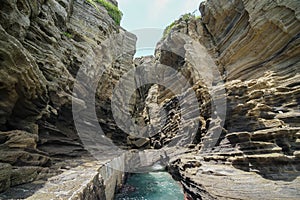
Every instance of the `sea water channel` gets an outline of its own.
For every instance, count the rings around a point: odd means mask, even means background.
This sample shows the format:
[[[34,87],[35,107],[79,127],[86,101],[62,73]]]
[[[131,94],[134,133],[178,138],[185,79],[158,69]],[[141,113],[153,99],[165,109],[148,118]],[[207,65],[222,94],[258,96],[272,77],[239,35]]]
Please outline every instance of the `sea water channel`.
[[[183,200],[184,196],[183,191],[179,183],[174,180],[169,173],[165,172],[151,172],[147,173],[141,173],[131,174],[122,188],[119,193],[115,195],[115,200]]]

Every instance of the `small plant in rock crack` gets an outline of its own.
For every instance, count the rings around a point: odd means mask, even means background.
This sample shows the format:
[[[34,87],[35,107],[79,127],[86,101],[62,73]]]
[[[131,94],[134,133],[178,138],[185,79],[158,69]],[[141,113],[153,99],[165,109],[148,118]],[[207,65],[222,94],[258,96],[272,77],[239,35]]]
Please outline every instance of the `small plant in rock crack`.
[[[71,39],[72,37],[73,39],[73,35],[71,33],[67,32],[63,32],[63,34],[67,37]]]

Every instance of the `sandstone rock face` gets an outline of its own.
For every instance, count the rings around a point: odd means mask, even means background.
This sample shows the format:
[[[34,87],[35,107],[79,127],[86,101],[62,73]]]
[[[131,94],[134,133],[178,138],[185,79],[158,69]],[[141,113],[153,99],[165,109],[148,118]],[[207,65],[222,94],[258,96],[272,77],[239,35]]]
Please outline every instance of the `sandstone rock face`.
[[[261,176],[254,171],[245,171],[235,168],[230,165],[226,165],[204,161],[201,157],[194,154],[186,154],[178,160],[173,162],[175,163],[170,166],[170,171],[174,176],[180,180],[188,195],[193,199],[255,199],[259,198],[264,199],[299,199],[299,177],[289,181],[277,181],[266,179]]]
[[[292,71],[297,70],[298,57],[297,54],[299,35],[299,10],[297,1],[291,1],[287,2],[283,1],[263,1],[258,3],[251,1],[235,1],[231,2],[223,1],[218,2],[209,2],[205,4],[201,4],[200,8],[202,15],[202,20],[205,28],[210,36],[212,49],[214,53],[220,68],[226,76],[226,80],[247,80],[262,77],[267,71],[271,71],[281,76],[288,76]],[[225,23],[221,20],[226,12]]]
[[[211,50],[218,66],[225,76],[227,95],[227,116],[225,124],[226,132],[220,142],[218,151],[231,156],[235,153],[229,151],[226,147],[238,149],[244,158],[240,159],[238,154],[233,160],[243,160],[251,168],[259,168],[260,173],[270,178],[277,179],[278,174],[273,176],[272,172],[279,172],[285,174],[287,179],[293,178],[293,172],[297,176],[299,169],[299,161],[295,153],[299,148],[297,141],[299,134],[299,112],[299,69],[299,39],[300,27],[298,1],[285,2],[281,1],[276,2],[264,1],[257,4],[251,1],[236,1],[232,3],[221,1],[219,2],[208,2],[199,6],[203,16],[202,23],[211,42]],[[222,23],[221,18],[226,14],[228,23]],[[277,170],[271,169],[270,164],[277,164]],[[219,6],[223,10],[217,9]]]
[[[186,106],[191,100],[191,96],[185,96],[184,92],[179,96],[158,84],[153,84],[144,98],[146,103],[142,107],[149,112],[144,112],[144,123],[153,124],[158,121],[167,122],[158,133],[150,137],[152,148],[158,149],[165,148],[180,135],[181,121],[185,125],[194,120],[198,120],[199,124],[197,132],[190,145],[182,145],[176,142],[177,146],[189,147],[194,153],[176,157],[170,167],[170,171],[176,179],[181,181],[188,194],[194,199],[257,199],[258,196],[267,199],[279,199],[284,198],[297,199],[300,195],[296,188],[300,187],[299,178],[299,80],[299,35],[300,31],[298,11],[299,3],[295,1],[287,2],[263,1],[259,3],[252,1],[209,1],[200,5],[202,15],[201,19],[183,17],[178,20],[168,35],[159,42],[157,47],[156,56],[150,64],[147,57],[138,61],[140,65],[144,64],[149,66],[162,64],[171,67],[181,73],[190,84],[196,95],[200,109],[200,116],[192,114],[197,107]],[[198,42],[206,48],[218,68],[219,74],[213,72],[209,73],[210,68],[201,68],[200,73],[193,67],[199,63],[204,63],[208,66],[214,66],[208,61],[202,61],[198,49],[192,49],[189,44]],[[189,113],[188,118],[183,118],[182,113]],[[186,133],[194,126],[187,126]],[[165,109],[166,115],[162,114],[161,109]],[[178,99],[183,99],[183,104],[179,103]],[[165,74],[162,70],[157,74]]]
[[[1,191],[3,191],[9,188],[11,184],[11,180],[10,180],[12,168],[13,167],[9,164],[5,163],[1,163],[0,166],[0,170],[1,180],[0,178],[1,182],[0,181],[1,185]]]
[[[161,161],[155,149],[165,148],[171,162],[169,169],[175,178],[181,182],[188,196],[194,199],[299,199],[300,149],[300,96],[299,71],[300,51],[299,38],[300,32],[299,1],[214,0],[200,4],[201,19],[190,16],[179,19],[164,38],[158,43],[155,57],[146,57],[133,60],[136,37],[117,26],[106,10],[98,4],[97,9],[85,0],[50,0],[46,1],[28,0],[1,0],[0,15],[0,184],[0,193],[15,185],[18,192],[13,189],[0,196],[4,198],[24,198],[19,191],[28,191],[27,197],[34,199],[51,199],[55,198],[76,199],[112,199],[114,190],[122,181],[123,173],[109,167],[114,161],[115,154],[103,155],[103,163],[92,162],[83,147],[84,138],[78,136],[73,120],[79,120],[85,134],[94,133],[99,122],[107,137],[104,141],[110,141],[121,149],[153,149],[142,151],[132,151],[133,156],[126,162],[146,170],[152,165]],[[166,80],[153,83],[140,86],[143,80]],[[116,161],[118,170],[126,163],[124,159]],[[129,105],[124,106],[121,99],[130,96]],[[138,66],[143,66],[157,74],[149,74]],[[122,77],[129,71],[139,77]],[[159,122],[165,122],[156,133],[155,126]],[[148,128],[130,127],[127,131],[128,125],[137,124]],[[96,117],[89,111],[93,106],[96,111]],[[78,160],[78,156],[88,156],[85,160]],[[78,83],[78,74],[85,79]],[[127,121],[126,112],[133,121]],[[121,90],[114,91],[117,85]],[[28,185],[20,185],[29,182],[34,182]],[[115,0],[109,1],[117,6]],[[172,70],[179,74],[172,74]]]
[[[299,42],[300,26],[298,1],[226,1],[208,1],[201,4],[200,8],[202,19],[191,18],[187,20],[179,20],[167,37],[160,42],[157,53],[160,62],[170,65],[182,71],[186,70],[187,63],[179,64],[182,58],[159,49],[165,45],[181,42],[182,37],[174,37],[178,33],[183,33],[196,40],[206,47],[218,68],[223,81],[226,92],[226,101],[218,104],[226,108],[226,117],[218,119],[211,117],[212,113],[209,104],[213,95],[204,98],[208,90],[203,86],[203,82],[198,85],[193,81],[193,87],[197,89],[201,87],[205,89],[197,97],[202,106],[206,105],[208,109],[201,109],[200,120],[204,126],[200,125],[197,136],[195,153],[178,158],[170,171],[178,178],[193,199],[255,199],[259,196],[265,199],[277,199],[284,198],[297,199],[300,195],[296,188],[300,186],[299,179],[299,101],[300,97],[299,78],[300,47]],[[252,184],[261,185],[263,189],[248,190]],[[200,80],[193,77],[196,73],[185,73],[190,75],[191,80]],[[220,99],[222,93],[214,93],[216,99]],[[233,176],[241,176],[240,180],[229,178]],[[221,82],[212,86],[217,90]],[[222,180],[227,182],[223,185],[217,183]],[[272,181],[278,181],[278,185],[272,185]],[[188,43],[184,43],[181,47],[186,48]],[[211,141],[217,141],[215,145],[211,145]],[[194,163],[201,162],[202,167]],[[219,172],[220,168],[226,172]],[[188,57],[185,53],[185,62]],[[275,190],[284,192],[271,192]],[[172,100],[172,95],[167,98]],[[221,138],[217,133],[221,132]],[[240,182],[239,186],[234,182]],[[246,195],[245,190],[250,191]],[[248,182],[250,176],[252,181]],[[222,187],[222,191],[217,189]],[[225,190],[229,193],[221,192]]]
[[[103,78],[98,84],[96,103],[97,106],[99,121],[112,119],[111,113],[101,112],[110,108],[106,105],[110,102],[113,87],[119,77],[133,67],[133,59],[136,37],[119,27],[109,15],[105,8],[97,4],[98,9],[85,0],[58,0],[42,1],[16,0],[12,1],[1,0],[0,17],[0,138],[1,159],[0,192],[11,186],[22,184],[50,176],[58,172],[53,172],[51,165],[71,157],[78,157],[86,154],[80,139],[77,135],[72,116],[72,100],[73,86],[78,70],[84,71],[91,79],[101,75],[100,72],[104,71]],[[112,132],[115,126],[105,123],[106,132]],[[75,100],[82,104],[82,96],[75,96]],[[89,92],[88,89],[83,89],[82,95]],[[86,86],[91,83],[87,77]],[[111,0],[113,4],[117,5],[117,1]],[[110,48],[107,44],[111,45],[115,48]],[[126,144],[126,134],[124,140]]]

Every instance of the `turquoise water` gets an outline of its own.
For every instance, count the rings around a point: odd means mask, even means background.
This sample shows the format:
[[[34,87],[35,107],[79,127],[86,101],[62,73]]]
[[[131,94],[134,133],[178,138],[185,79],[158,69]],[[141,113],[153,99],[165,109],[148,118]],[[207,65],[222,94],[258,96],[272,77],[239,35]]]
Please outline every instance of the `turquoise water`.
[[[154,173],[133,174],[129,177],[126,183],[122,189],[119,194],[116,195],[115,200],[183,200],[184,198],[183,192],[179,184],[174,180],[172,178],[167,172],[152,172]]]

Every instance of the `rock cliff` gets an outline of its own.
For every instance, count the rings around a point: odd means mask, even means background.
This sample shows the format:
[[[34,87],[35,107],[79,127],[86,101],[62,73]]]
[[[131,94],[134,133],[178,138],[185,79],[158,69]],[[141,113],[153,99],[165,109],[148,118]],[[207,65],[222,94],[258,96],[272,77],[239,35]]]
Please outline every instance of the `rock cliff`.
[[[102,112],[101,108],[107,109],[106,105],[109,101],[111,90],[118,77],[129,69],[133,67],[133,60],[136,38],[133,34],[127,32],[116,24],[106,9],[99,4],[84,0],[50,0],[44,1],[32,0],[1,0],[0,13],[0,36],[1,40],[0,51],[0,142],[0,191],[4,191],[10,187],[40,179],[44,179],[60,172],[66,167],[75,167],[77,162],[64,162],[73,157],[88,156],[75,129],[72,113],[72,104],[73,86],[79,69],[86,69],[87,73],[94,73],[91,79],[99,75],[101,70],[105,69],[104,73],[96,93],[97,99],[97,107],[100,113],[99,119],[109,119],[113,116]],[[108,41],[113,41],[113,47],[103,46]],[[75,100],[81,104],[81,96],[76,96]],[[117,1],[110,1],[116,6]],[[119,54],[125,50],[126,54]],[[88,77],[86,84],[90,83]],[[112,40],[113,35],[118,35]]]
[[[129,159],[132,165],[140,166],[142,157],[148,165],[161,161],[156,150],[165,150],[169,155],[170,164],[168,168],[173,177],[182,183],[187,196],[193,199],[299,199],[300,175],[300,111],[299,107],[300,101],[300,47],[299,42],[300,30],[299,1],[210,0],[200,4],[201,19],[190,15],[184,15],[165,31],[165,36],[158,42],[155,56],[134,59],[136,37],[120,27],[101,4],[86,0],[0,0],[0,150],[0,192],[15,186],[20,186],[1,195],[0,198],[32,198],[111,199],[115,189],[123,177],[122,173],[110,168],[111,163],[124,170],[124,159],[113,154],[103,156],[102,162],[95,161],[84,148],[85,139],[77,134],[75,120],[83,126],[86,133],[94,133],[99,123],[108,139],[121,149],[138,149],[147,150]],[[129,112],[134,121],[130,123],[148,127],[144,129],[135,128],[125,131],[128,119],[123,116]],[[128,70],[137,73],[139,77],[120,79]],[[26,195],[14,196],[15,191],[27,191]],[[124,96],[129,99],[126,106],[122,105]],[[139,85],[144,80],[151,80],[149,84]],[[84,77],[84,82],[78,82],[78,75]],[[156,131],[158,122],[166,122]],[[136,87],[131,97],[125,95]],[[96,110],[96,119],[93,118],[92,107]],[[116,0],[109,0],[113,5],[117,6]],[[139,66],[144,66],[148,70],[144,71]],[[84,114],[84,119],[75,114]],[[138,130],[139,135],[130,134]],[[34,182],[28,186],[20,184]],[[122,88],[115,93],[115,87]],[[62,182],[69,184],[62,188]],[[153,68],[154,74],[148,74]],[[158,83],[152,80],[164,80]]]
[[[206,1],[200,5],[201,19],[190,16],[189,18],[183,17],[174,24],[169,33],[159,44],[156,54],[157,59],[162,63],[177,69],[192,83],[194,90],[199,92],[197,96],[201,108],[199,129],[194,142],[196,146],[195,153],[189,153],[174,160],[170,168],[171,172],[181,181],[189,195],[194,199],[279,199],[283,198],[298,199],[300,194],[296,189],[300,186],[299,177],[299,90],[299,66],[300,56],[299,36],[300,32],[299,9],[299,1],[245,1],[241,0],[231,1]],[[196,74],[189,67],[189,42],[184,42],[179,46],[185,48],[185,56],[177,56],[163,49],[182,42],[184,37],[177,33],[182,33],[197,41],[205,47],[214,61],[220,73],[223,83],[213,84],[202,83],[196,84],[201,78],[195,78]],[[216,117],[212,117],[213,103],[217,106],[226,107],[226,117],[222,118],[222,108]],[[158,95],[169,99],[165,105],[176,104],[172,95],[167,97],[160,91]],[[215,91],[220,91],[220,85],[224,85],[225,93]],[[199,54],[197,63],[203,62]],[[170,130],[167,134],[174,132],[175,128]],[[209,86],[213,87],[212,92],[209,91]]]

